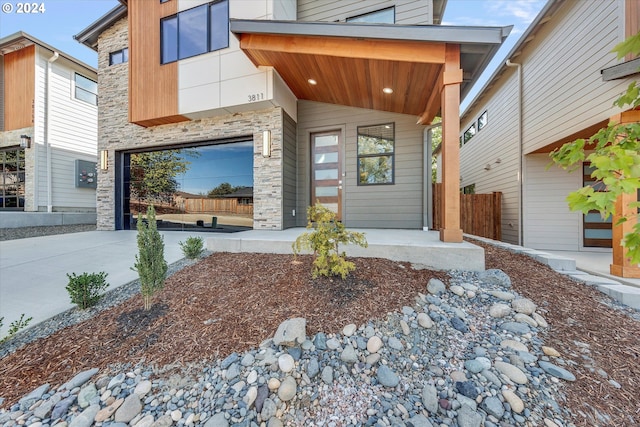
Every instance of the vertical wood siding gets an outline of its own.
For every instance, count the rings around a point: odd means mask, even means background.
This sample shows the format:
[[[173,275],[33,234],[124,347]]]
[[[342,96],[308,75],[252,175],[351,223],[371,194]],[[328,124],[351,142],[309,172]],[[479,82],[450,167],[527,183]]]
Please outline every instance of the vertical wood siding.
[[[129,65],[130,69],[129,94],[129,121],[146,126],[170,123],[186,120],[178,115],[178,62],[162,65],[160,55],[160,18],[177,13],[178,1],[163,2],[131,1],[128,6],[129,26]]]
[[[283,205],[283,228],[290,228],[296,226],[296,216],[293,215],[293,210],[297,208],[297,197],[296,174],[297,170],[296,163],[296,136],[297,131],[295,121],[283,111]],[[297,211],[295,215],[300,215]]]
[[[397,1],[388,0],[298,0],[298,20],[305,21],[344,21],[348,18],[368,13],[395,6],[395,10],[396,24],[415,25],[425,25],[432,24],[433,21],[431,0],[395,0]]]
[[[395,228],[415,229],[422,228],[423,188],[423,127],[415,124],[415,117],[411,116],[299,100],[298,119],[298,209],[298,226],[305,226],[306,220],[303,214],[310,203],[310,134],[315,131],[345,129],[345,151],[343,158],[345,175],[343,179],[343,217],[345,224],[350,227]],[[383,185],[357,186],[357,126],[384,124],[395,122],[395,185]]]
[[[5,104],[11,107],[4,110],[4,130],[15,130],[33,125],[33,106],[35,91],[35,46],[31,45],[22,49],[4,55]]]
[[[4,80],[4,56],[0,56],[0,131],[5,131],[4,122],[5,103]]]

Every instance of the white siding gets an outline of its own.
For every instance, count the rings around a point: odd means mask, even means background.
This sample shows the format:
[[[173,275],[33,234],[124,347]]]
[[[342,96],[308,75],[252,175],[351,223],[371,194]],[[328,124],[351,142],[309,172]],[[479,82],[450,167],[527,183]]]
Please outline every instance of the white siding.
[[[240,48],[238,39],[230,33],[228,48],[178,61],[178,112],[193,119],[211,116],[217,114],[216,110],[220,110],[224,113],[235,112],[281,106],[295,119],[295,100],[287,86],[274,81],[274,72],[270,69],[257,69]],[[294,16],[295,4],[290,0],[275,3],[271,0],[231,0],[229,4],[230,19],[273,19],[276,13],[283,16]],[[180,0],[180,10],[195,6],[208,2],[204,0]]]
[[[345,151],[343,156],[345,177],[343,179],[343,220],[348,227],[395,228],[418,229],[423,227],[423,126],[415,125],[415,116],[411,116],[305,101],[300,101],[298,113],[298,211],[303,214],[310,203],[310,174],[309,169],[310,157],[309,146],[311,133],[323,130],[343,129]],[[395,185],[362,186],[357,186],[357,126],[375,125],[395,122]],[[298,225],[304,225],[306,219],[301,214],[298,218]]]
[[[481,193],[502,192],[502,240],[514,244],[518,244],[519,210],[518,195],[519,191],[518,172],[519,167],[518,154],[517,76],[514,71],[503,78],[503,83],[493,88],[489,101],[480,108],[471,111],[467,116],[467,121],[461,123],[461,132],[465,131],[486,110],[489,119],[487,125],[465,144],[461,147],[460,154],[461,188],[475,183],[475,193]],[[490,169],[484,170],[488,164]]]
[[[569,193],[576,190],[582,186],[582,177],[579,170],[573,173],[569,173],[558,167],[553,166],[546,170],[550,160],[547,154],[537,154],[525,156],[524,219],[524,246],[537,249],[579,251],[581,246],[581,226],[582,216],[580,212],[571,212],[567,206],[566,198]]]
[[[296,0],[273,0],[269,3],[273,7],[272,18],[270,19],[277,20],[296,20],[297,14],[297,7]]]
[[[348,18],[368,13],[395,6],[395,10],[396,24],[413,25],[425,25],[432,24],[433,20],[432,13],[432,0],[395,0],[298,0],[298,20],[305,21],[344,21]]]
[[[603,82],[600,71],[619,62],[611,50],[623,37],[621,18],[623,14],[624,1],[567,1],[550,22],[545,25],[525,52],[524,58],[515,60],[523,64],[524,119],[525,154],[538,149],[610,117],[619,111],[612,104],[618,94],[626,89],[630,79]]]
[[[63,58],[59,58],[52,65],[50,86],[51,100],[49,107],[50,133],[47,138],[51,148],[51,169],[52,185],[51,189],[53,210],[68,210],[91,211],[96,209],[95,189],[75,188],[75,160],[97,161],[97,107],[75,98],[75,72],[97,81],[95,74]],[[38,204],[42,211],[47,205],[48,196],[47,183],[47,155],[45,136],[46,80],[47,60],[52,54],[44,49],[39,49],[36,64],[36,87],[35,130],[37,145]]]

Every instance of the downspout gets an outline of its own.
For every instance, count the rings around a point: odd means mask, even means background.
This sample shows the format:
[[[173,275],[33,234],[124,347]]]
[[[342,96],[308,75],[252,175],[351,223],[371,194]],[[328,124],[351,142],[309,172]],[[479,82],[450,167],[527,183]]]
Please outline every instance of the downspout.
[[[523,180],[523,114],[522,79],[522,64],[514,63],[507,59],[505,63],[506,67],[517,67],[518,83],[518,246],[523,244]]]
[[[52,203],[52,161],[51,144],[49,139],[51,128],[50,112],[51,98],[51,84],[52,64],[59,58],[59,53],[55,50],[53,54],[47,61],[46,89],[45,112],[45,133],[46,155],[47,160],[46,164],[47,170],[47,212],[51,213],[53,208]]]
[[[427,127],[423,130],[423,151],[424,155],[423,160],[423,180],[424,184],[423,193],[423,231],[428,231],[429,229],[433,229],[433,197],[432,166],[431,168],[433,154],[432,145],[433,141],[432,132],[433,128],[442,127],[441,122]]]

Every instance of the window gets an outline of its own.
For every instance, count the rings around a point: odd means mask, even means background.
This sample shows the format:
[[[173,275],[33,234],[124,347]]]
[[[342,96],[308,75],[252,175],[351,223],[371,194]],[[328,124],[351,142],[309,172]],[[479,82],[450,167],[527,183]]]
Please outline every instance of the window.
[[[109,65],[114,65],[123,63],[128,62],[128,48],[126,48],[110,53],[109,61]]]
[[[191,57],[228,47],[229,43],[229,36],[228,23],[229,19],[228,0],[223,0],[192,8],[161,20],[161,63],[164,64]]]
[[[395,8],[393,7],[388,8],[372,12],[356,16],[347,18],[346,21],[349,22],[375,23],[395,24]]]
[[[476,133],[476,125],[474,122],[464,133],[463,140],[463,144],[467,143]]]
[[[357,148],[358,174],[358,185],[394,184],[394,150],[395,148],[394,123],[378,125],[362,127],[358,127]]]
[[[486,110],[478,119],[477,126],[478,131],[482,130],[487,124],[488,122],[488,115]]]
[[[24,209],[25,197],[25,150],[18,148],[9,148],[11,149],[0,150],[0,209],[16,209],[20,210]]]
[[[475,194],[475,183],[468,185],[463,187],[461,190],[462,194]]]
[[[94,81],[88,78],[76,73],[75,76],[75,98],[91,104],[93,105],[97,105],[97,82]]]

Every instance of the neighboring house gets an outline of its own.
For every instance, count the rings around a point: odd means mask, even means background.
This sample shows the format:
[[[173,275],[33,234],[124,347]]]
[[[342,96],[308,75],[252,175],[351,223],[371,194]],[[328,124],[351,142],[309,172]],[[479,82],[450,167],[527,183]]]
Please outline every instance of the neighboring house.
[[[238,205],[243,205],[247,206],[249,205],[253,205],[253,187],[243,187],[232,193],[226,194],[220,197],[228,199],[236,199]]]
[[[565,0],[550,0],[507,56],[508,61],[498,68],[461,117],[460,139],[461,189],[480,193],[503,192],[502,233],[504,241],[538,249],[580,251],[619,245],[619,241],[612,242],[611,220],[603,221],[597,213],[583,214],[569,211],[566,195],[590,182],[589,164],[572,174],[555,166],[547,167],[550,163],[549,153],[564,143],[593,135],[598,129],[606,126],[611,117],[622,111],[612,103],[638,75],[640,60],[628,58],[618,60],[612,48],[627,37],[639,31],[640,4],[637,0],[599,1]]]
[[[7,210],[31,212],[96,212],[97,109],[97,73],[95,69],[25,33],[19,32],[0,39],[0,210]]]
[[[106,162],[99,172],[98,229],[118,229],[130,227],[127,170],[131,153],[172,148],[242,143],[249,141],[253,148],[253,223],[255,229],[276,230],[306,225],[306,207],[318,200],[335,211],[346,226],[421,229],[429,224],[428,200],[431,196],[429,151],[426,134],[434,117],[442,112],[444,128],[446,222],[440,236],[443,241],[462,241],[458,218],[458,163],[459,103],[510,32],[511,27],[460,27],[440,26],[445,0],[408,1],[404,0],[346,1],[281,0],[159,1],[121,0],[120,5],[74,37],[98,52],[100,100],[99,113],[99,149]]]

